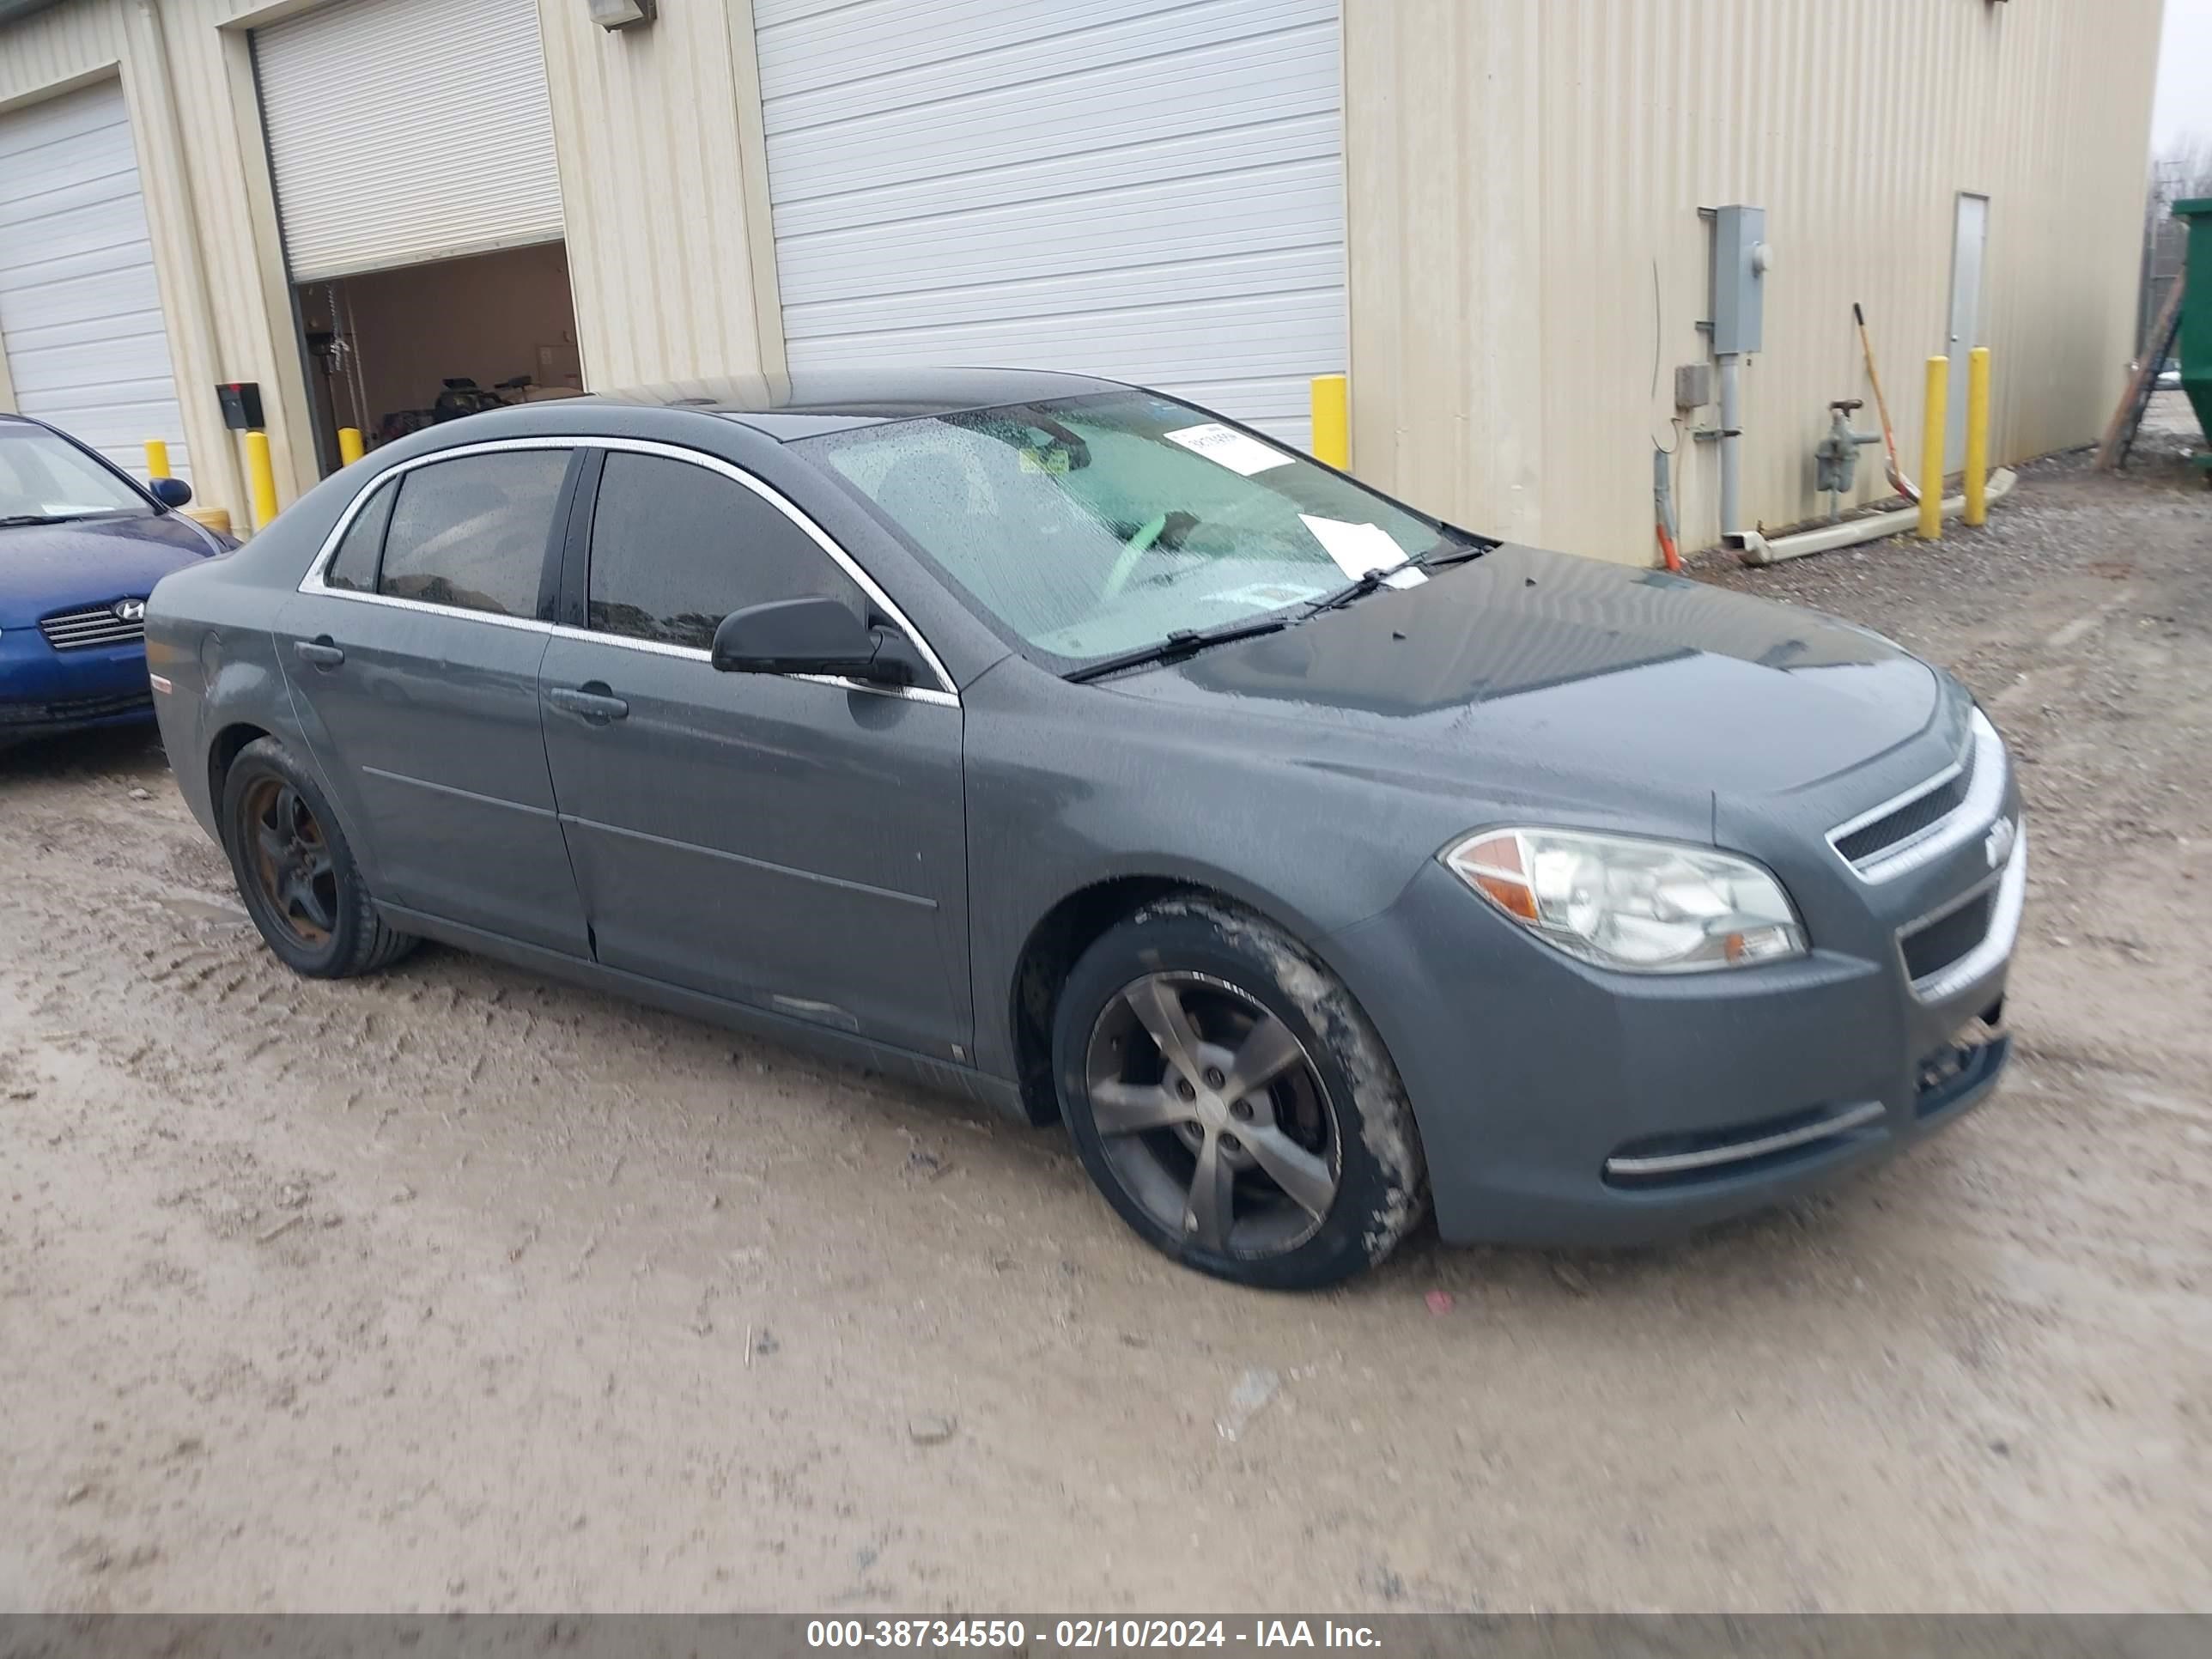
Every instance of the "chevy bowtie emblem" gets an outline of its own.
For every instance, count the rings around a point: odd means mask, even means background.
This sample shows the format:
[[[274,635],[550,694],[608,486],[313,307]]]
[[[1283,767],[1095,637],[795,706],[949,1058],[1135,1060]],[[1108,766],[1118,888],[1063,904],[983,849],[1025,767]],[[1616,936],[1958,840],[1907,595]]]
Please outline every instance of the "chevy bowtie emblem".
[[[2002,866],[2009,857],[2017,837],[2017,827],[2010,817],[2000,817],[1992,824],[1985,841],[1985,853],[1989,866],[1993,869]]]
[[[147,601],[142,599],[125,599],[116,601],[112,607],[112,612],[118,619],[125,622],[143,622],[146,617]]]

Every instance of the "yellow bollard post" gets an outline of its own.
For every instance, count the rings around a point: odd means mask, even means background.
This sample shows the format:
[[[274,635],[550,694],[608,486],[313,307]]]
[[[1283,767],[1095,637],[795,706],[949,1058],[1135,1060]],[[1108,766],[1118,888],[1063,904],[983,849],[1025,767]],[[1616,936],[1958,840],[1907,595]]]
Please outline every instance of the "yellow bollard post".
[[[1917,536],[1923,540],[1938,540],[1942,537],[1947,436],[1948,358],[1939,355],[1928,359]]]
[[[1964,480],[1965,501],[1964,522],[1969,526],[1982,526],[1987,520],[1988,436],[1990,388],[1990,352],[1988,347],[1973,348],[1969,356],[1969,379]]]
[[[155,439],[146,441],[144,447],[147,459],[147,471],[149,481],[169,478],[172,474],[167,447],[165,441]]]
[[[1340,471],[1349,467],[1348,383],[1346,375],[1337,374],[1315,377],[1311,383],[1312,452],[1316,458]]]
[[[349,465],[362,459],[366,453],[363,435],[360,429],[349,427],[338,428],[337,437],[342,465]]]
[[[265,526],[278,513],[278,504],[269,441],[265,432],[252,429],[246,434],[247,467],[252,501],[253,528],[257,531]]]

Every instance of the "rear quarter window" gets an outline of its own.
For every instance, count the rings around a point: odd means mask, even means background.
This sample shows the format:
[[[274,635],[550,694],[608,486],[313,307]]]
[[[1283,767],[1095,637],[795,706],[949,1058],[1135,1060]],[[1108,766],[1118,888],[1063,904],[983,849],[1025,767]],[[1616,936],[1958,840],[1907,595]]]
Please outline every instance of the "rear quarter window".
[[[377,489],[353,520],[325,573],[325,586],[347,591],[370,592],[375,592],[379,562],[388,523],[398,493],[396,484],[386,483]]]

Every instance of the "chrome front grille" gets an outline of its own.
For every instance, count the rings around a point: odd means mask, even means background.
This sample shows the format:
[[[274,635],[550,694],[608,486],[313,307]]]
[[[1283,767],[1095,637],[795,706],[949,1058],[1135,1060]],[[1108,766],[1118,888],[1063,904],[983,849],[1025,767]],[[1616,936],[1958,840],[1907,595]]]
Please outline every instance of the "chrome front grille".
[[[91,648],[140,641],[144,637],[143,600],[131,601],[137,613],[129,617],[120,615],[115,604],[59,613],[42,619],[38,625],[51,647],[58,652]]]
[[[1875,806],[1829,831],[1828,840],[1838,855],[1860,878],[1873,884],[1892,879],[1939,857],[1985,830],[1996,816],[2006,794],[2008,765],[2002,740],[1978,709],[1972,714],[1970,742],[1960,760],[1911,789]]]

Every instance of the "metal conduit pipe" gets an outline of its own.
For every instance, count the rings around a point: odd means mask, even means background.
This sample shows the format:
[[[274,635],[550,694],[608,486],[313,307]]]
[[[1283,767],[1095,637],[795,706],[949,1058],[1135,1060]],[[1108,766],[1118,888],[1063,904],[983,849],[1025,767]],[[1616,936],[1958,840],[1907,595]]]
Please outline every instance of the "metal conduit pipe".
[[[1720,517],[1723,544],[1732,548],[1741,545],[1741,358],[1739,353],[1729,352],[1717,355],[1719,374]]]

